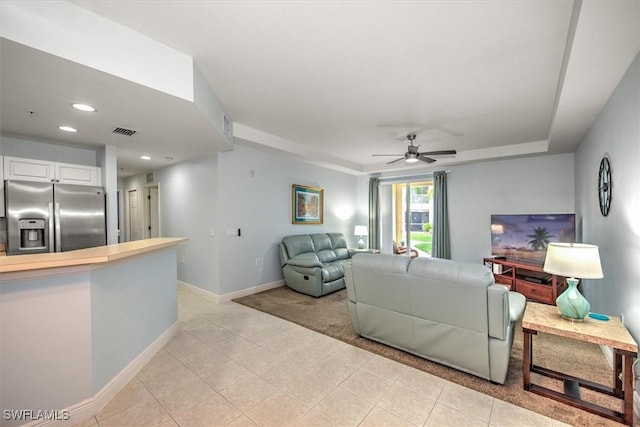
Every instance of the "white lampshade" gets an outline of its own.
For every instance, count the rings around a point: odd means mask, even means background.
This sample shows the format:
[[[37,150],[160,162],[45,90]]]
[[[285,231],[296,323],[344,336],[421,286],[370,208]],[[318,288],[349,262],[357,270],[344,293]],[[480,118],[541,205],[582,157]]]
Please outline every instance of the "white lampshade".
[[[354,235],[357,236],[368,236],[368,230],[367,226],[363,225],[357,225],[355,226]]]
[[[572,243],[550,243],[547,248],[546,256],[543,270],[548,273],[569,277],[588,279],[598,279],[603,278],[603,274],[600,261],[598,246],[586,244]]]

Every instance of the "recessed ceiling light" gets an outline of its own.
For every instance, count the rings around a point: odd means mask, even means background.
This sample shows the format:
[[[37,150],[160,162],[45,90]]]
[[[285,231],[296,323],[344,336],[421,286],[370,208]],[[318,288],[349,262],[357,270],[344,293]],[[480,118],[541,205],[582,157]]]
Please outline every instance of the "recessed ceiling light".
[[[92,106],[87,104],[77,103],[73,103],[72,106],[74,108],[81,111],[88,112],[94,112],[97,110]]]
[[[68,126],[59,126],[58,129],[62,130],[62,131],[74,133],[78,131],[78,130],[72,127]]]
[[[150,160],[151,158],[150,156],[144,155],[139,158],[145,160]]]

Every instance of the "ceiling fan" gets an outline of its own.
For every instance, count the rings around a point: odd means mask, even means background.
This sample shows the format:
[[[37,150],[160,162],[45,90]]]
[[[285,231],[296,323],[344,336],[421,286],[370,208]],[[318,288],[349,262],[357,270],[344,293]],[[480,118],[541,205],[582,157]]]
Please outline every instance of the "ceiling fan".
[[[403,156],[386,164],[394,164],[404,160],[407,163],[414,163],[421,161],[428,163],[432,163],[437,160],[428,156],[449,155],[453,155],[457,154],[457,150],[445,150],[425,152],[419,152],[419,146],[412,145],[416,137],[416,134],[409,134],[405,137],[409,140],[409,145],[407,148],[407,152],[403,154],[373,154],[373,156]]]

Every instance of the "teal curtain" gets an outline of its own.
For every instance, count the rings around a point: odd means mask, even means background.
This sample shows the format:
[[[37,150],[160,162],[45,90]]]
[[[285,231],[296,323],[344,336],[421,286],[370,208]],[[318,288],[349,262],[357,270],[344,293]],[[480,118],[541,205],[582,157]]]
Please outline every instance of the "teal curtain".
[[[448,259],[451,259],[451,246],[449,229],[448,208],[447,183],[447,173],[443,171],[434,172],[434,222],[432,238],[432,257]]]
[[[369,181],[369,221],[368,228],[369,236],[368,240],[370,249],[380,249],[380,211],[379,188],[379,177],[372,177]]]

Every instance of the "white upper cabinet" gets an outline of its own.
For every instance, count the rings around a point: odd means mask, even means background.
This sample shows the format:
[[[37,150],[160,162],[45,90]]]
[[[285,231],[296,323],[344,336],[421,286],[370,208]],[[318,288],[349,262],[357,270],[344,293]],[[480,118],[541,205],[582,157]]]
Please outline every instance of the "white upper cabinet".
[[[4,159],[4,180],[11,180],[36,181],[41,182],[53,182],[54,178],[54,173],[53,162],[20,158],[5,156]]]
[[[92,166],[78,165],[38,160],[4,156],[4,180],[16,180],[70,184],[97,186],[101,184],[100,168]]]
[[[72,184],[92,186],[99,186],[101,181],[100,176],[100,168],[96,167],[61,163],[54,164],[55,170],[56,183]]]

